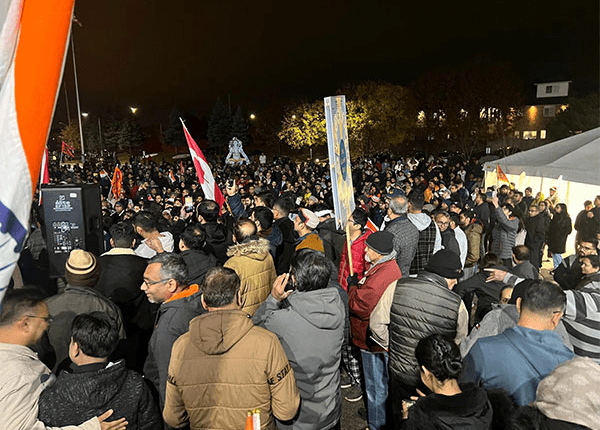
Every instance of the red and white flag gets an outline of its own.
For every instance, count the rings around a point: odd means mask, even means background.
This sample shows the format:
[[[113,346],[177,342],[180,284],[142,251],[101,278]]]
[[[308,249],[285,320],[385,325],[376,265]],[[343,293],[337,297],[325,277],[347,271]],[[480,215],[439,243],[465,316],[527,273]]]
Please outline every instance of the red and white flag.
[[[379,229],[375,223],[369,218],[368,217],[365,227],[366,229],[372,231],[370,232],[374,233],[380,230]]]
[[[196,143],[189,133],[182,119],[180,117],[188,146],[195,168],[198,178],[206,199],[214,200],[218,205],[220,209],[225,201],[225,200],[223,195],[215,181],[214,177],[206,160],[206,159]]]
[[[50,127],[62,74],[71,23],[74,0],[4,0],[0,15],[0,170],[9,175],[0,188],[0,301],[3,296],[25,243],[33,195],[40,172],[42,158]],[[32,424],[24,423],[24,427],[31,428]]]

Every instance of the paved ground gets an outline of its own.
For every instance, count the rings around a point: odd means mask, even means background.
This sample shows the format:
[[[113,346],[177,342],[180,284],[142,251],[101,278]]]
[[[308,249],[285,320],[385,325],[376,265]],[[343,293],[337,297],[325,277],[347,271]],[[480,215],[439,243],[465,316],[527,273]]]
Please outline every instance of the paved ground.
[[[361,407],[366,407],[363,400],[357,402],[351,403],[347,401],[342,398],[342,411],[341,426],[342,430],[362,430],[368,425],[358,414],[358,409]],[[342,396],[344,391],[342,390]]]

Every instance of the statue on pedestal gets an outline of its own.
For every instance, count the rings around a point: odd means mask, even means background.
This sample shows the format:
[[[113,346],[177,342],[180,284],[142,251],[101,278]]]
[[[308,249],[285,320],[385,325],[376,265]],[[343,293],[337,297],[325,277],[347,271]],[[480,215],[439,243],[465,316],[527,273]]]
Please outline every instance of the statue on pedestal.
[[[234,137],[229,143],[229,152],[225,160],[226,164],[235,165],[249,164],[250,163],[249,159],[243,150],[242,142],[238,138]]]

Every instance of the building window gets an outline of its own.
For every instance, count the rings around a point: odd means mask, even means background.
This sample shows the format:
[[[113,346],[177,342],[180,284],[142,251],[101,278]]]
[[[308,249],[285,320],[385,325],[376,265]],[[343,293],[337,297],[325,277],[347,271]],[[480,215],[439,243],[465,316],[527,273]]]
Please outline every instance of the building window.
[[[523,134],[523,139],[526,140],[532,140],[537,138],[537,131],[524,131]]]
[[[540,139],[546,139],[546,130],[541,130],[540,133]]]
[[[553,86],[551,85],[547,85],[545,89],[545,93],[548,94],[552,94],[553,90]]]
[[[520,131],[515,131],[514,133],[514,137],[518,139],[520,138]]]
[[[553,107],[552,105],[550,106],[544,106],[543,115],[545,117],[555,117],[556,113],[556,109],[554,105]]]

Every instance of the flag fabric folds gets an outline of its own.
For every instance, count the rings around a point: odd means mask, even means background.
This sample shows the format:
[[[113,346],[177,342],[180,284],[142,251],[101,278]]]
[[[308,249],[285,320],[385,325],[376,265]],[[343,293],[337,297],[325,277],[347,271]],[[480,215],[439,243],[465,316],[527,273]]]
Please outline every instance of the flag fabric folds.
[[[0,12],[0,170],[12,173],[0,190],[0,301],[3,296],[25,242],[33,193],[39,177],[42,158],[50,127],[62,74],[73,9],[74,0],[5,0]]]
[[[508,183],[506,184],[511,185],[506,175],[501,168],[500,165],[496,164],[497,181],[498,183],[503,182]]]
[[[116,166],[111,183],[111,189],[109,193],[109,196],[107,200],[111,201],[115,201],[119,199],[121,193],[122,185],[123,178],[122,173],[118,166]]]
[[[188,131],[182,119],[180,117],[188,146],[195,168],[198,178],[206,199],[214,200],[218,205],[220,209],[225,201],[225,199],[216,182],[205,157]]]
[[[70,145],[63,141],[62,143],[61,152],[66,155],[70,157],[74,157],[74,147]]]

